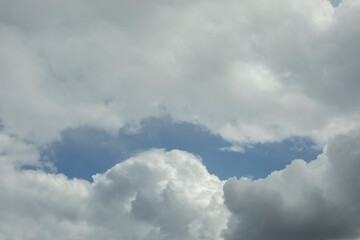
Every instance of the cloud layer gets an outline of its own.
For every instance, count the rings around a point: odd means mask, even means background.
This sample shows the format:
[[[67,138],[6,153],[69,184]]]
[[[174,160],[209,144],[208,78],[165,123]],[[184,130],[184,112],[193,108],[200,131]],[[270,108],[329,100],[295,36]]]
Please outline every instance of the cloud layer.
[[[43,1],[1,0],[0,20],[0,115],[6,132],[41,143],[48,142],[58,138],[61,131],[70,127],[93,126],[115,132],[124,125],[137,123],[145,118],[168,114],[175,120],[200,124],[228,140],[238,143],[249,143],[280,140],[295,135],[310,136],[320,143],[325,143],[329,137],[356,127],[359,121],[358,96],[359,54],[357,41],[360,32],[353,23],[358,22],[360,7],[358,0],[344,0],[336,9],[327,0],[314,0],[240,1],[158,1],[147,3],[107,0],[101,4],[95,1]]]

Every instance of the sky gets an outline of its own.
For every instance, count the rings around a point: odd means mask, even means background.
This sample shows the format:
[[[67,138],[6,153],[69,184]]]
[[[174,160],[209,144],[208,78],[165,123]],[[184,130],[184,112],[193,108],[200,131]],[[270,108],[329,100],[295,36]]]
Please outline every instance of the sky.
[[[360,50],[358,46],[360,13],[360,0],[243,0],[170,1],[80,0],[65,1],[55,0],[0,0],[0,240],[84,239],[161,240],[286,240],[360,240],[360,94]]]

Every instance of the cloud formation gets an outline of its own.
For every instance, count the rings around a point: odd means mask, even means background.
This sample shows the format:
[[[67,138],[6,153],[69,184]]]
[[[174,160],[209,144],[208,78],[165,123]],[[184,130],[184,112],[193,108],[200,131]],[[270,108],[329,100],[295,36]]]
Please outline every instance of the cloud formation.
[[[309,163],[302,160],[295,160],[283,170],[274,172],[264,179],[253,180],[246,178],[232,178],[225,182],[220,181],[216,176],[209,174],[199,158],[189,153],[177,150],[167,152],[160,149],[155,149],[145,152],[116,165],[105,172],[94,175],[92,183],[84,180],[70,179],[61,174],[46,173],[40,170],[20,170],[17,164],[27,158],[36,163],[37,155],[31,150],[31,145],[24,148],[24,143],[1,136],[1,139],[7,139],[7,149],[25,149],[22,155],[1,149],[0,188],[0,239],[119,239],[195,239],[233,240],[238,239],[339,239],[360,239],[360,197],[359,190],[360,151],[360,135],[358,131],[348,135],[341,135],[332,140],[317,159]]]
[[[226,223],[228,212],[223,203],[222,182],[215,176],[209,174],[200,159],[188,153],[176,150],[168,152],[154,149],[140,154],[135,157],[114,166],[105,173],[95,175],[93,183],[77,179],[69,180],[65,175],[46,173],[40,170],[18,170],[13,166],[23,157],[9,152],[2,152],[1,158],[0,209],[0,239],[120,239],[128,240],[139,239],[220,239],[220,234]],[[23,144],[13,142],[12,147],[17,147]],[[28,153],[26,157],[31,158],[32,154]]]
[[[359,186],[360,178],[358,173],[360,169],[360,136],[358,132],[349,136],[339,136],[329,143],[322,154],[315,160],[309,163],[302,160],[295,160],[283,170],[274,172],[266,178],[254,181],[246,178],[237,179],[233,178],[228,180],[224,186],[225,204],[232,213],[227,229],[224,234],[226,240],[243,239],[255,240],[266,239],[352,239],[360,239],[360,203]]]
[[[47,239],[201,240],[229,240],[242,239],[253,240],[312,239],[329,240],[360,239],[360,133],[358,129],[360,121],[359,69],[360,55],[358,44],[360,32],[356,24],[360,19],[360,0],[329,1],[325,0],[189,1],[121,1],[0,0],[0,239],[42,240]],[[199,157],[181,150],[154,149],[141,153],[94,176],[92,182],[54,173],[53,165],[40,156],[40,149],[58,139],[65,129],[89,127],[115,134],[124,126],[129,133],[138,131],[142,120],[166,115],[175,121],[197,124],[233,144],[223,151],[241,151],[246,146],[261,142],[278,141],[294,136],[308,137],[320,144],[328,143],[321,155],[309,163],[296,159],[283,170],[273,172],[265,179],[232,178],[224,182],[209,173]]]
[[[358,22],[360,7],[358,0],[345,0],[336,8],[325,0],[316,0],[240,1],[158,1],[147,3],[107,0],[101,4],[95,1],[46,1],[2,0],[0,14],[0,79],[0,115],[6,132],[41,143],[52,141],[60,136],[61,131],[70,127],[92,126],[115,132],[125,125],[138,122],[145,118],[167,114],[177,121],[186,121],[202,125],[226,139],[238,144],[280,140],[294,135],[309,136],[322,143],[338,133],[345,132],[359,125],[358,94],[357,95],[359,69],[356,64],[359,60],[357,41],[360,32],[353,23]]]

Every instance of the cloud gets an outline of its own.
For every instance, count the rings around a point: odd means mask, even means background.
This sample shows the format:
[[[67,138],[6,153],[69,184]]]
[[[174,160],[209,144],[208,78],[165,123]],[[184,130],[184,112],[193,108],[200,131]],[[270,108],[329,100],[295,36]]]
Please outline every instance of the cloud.
[[[338,136],[328,144],[323,153],[315,160],[309,163],[302,160],[295,160],[283,170],[274,172],[264,179],[254,180],[246,178],[231,178],[224,184],[224,192],[225,204],[231,212],[231,217],[224,233],[225,240],[242,239],[347,239],[358,239],[360,235],[360,221],[359,217],[360,209],[360,196],[358,192],[359,185],[360,155],[359,149],[360,145],[360,135],[358,131],[349,135]]]
[[[104,173],[95,174],[93,183],[83,180],[75,179],[69,180],[65,175],[46,173],[40,170],[16,170],[12,164],[22,157],[17,155],[7,154],[2,155],[2,160],[8,159],[6,169],[2,161],[0,187],[1,193],[0,200],[0,239],[119,239],[177,239],[220,239],[220,233],[226,224],[228,212],[223,204],[222,193],[223,183],[215,176],[209,174],[200,159],[188,153],[176,150],[168,152],[158,149],[154,149],[143,153],[116,165]]]
[[[36,148],[17,139],[2,136],[2,142],[0,174],[0,239],[116,239],[120,237],[124,239],[212,239],[216,240],[253,239],[354,239],[360,238],[360,196],[359,192],[360,146],[360,132],[356,131],[346,135],[341,135],[329,142],[317,159],[307,163],[302,160],[295,160],[283,170],[275,171],[265,178],[256,180],[244,177],[220,181],[215,175],[210,175],[199,158],[189,153],[177,150],[169,151],[154,149],[139,154],[110,168],[104,173],[99,173],[93,176],[94,182],[76,179],[69,179],[62,174],[46,173],[42,170],[21,170],[21,164],[39,166]]]
[[[41,167],[43,163],[39,162],[40,155],[37,148],[33,145],[22,141],[14,137],[9,136],[0,132],[0,156],[1,162],[3,166],[13,166],[19,168],[26,165],[31,166]]]
[[[360,237],[359,150],[359,113],[359,29],[355,23],[359,22],[360,1],[344,0],[335,8],[336,1],[317,0],[239,1],[156,1],[141,3],[134,1],[50,1],[0,0],[0,129],[0,239],[150,239],[217,239],[354,239]],[[168,115],[172,119],[200,125],[237,146],[243,147],[260,142],[279,141],[292,136],[308,137],[322,145],[337,134],[344,133],[329,142],[322,155],[310,163],[297,159],[283,170],[274,172],[264,179],[232,178],[225,183],[207,172],[199,157],[179,150],[169,151],[155,149],[145,152],[116,165],[103,173],[96,174],[92,183],[44,171],[52,165],[40,159],[39,148],[60,138],[60,134],[64,129],[89,127],[101,129],[115,135],[125,125],[135,132],[143,119]],[[36,170],[24,170],[30,165]]]
[[[243,153],[245,152],[245,148],[240,146],[234,145],[233,145],[229,147],[224,147],[220,148],[221,151],[234,152],[238,152]]]
[[[358,20],[359,4],[354,0],[345,0],[336,9],[326,0],[280,0],[275,2],[259,1],[182,1],[142,3],[108,0],[100,4],[95,1],[49,1],[45,3],[38,1],[2,0],[0,34],[0,116],[6,132],[41,144],[58,139],[63,129],[87,126],[101,128],[113,133],[123,126],[151,117],[169,115],[177,121],[186,121],[199,124],[237,145],[250,143],[281,140],[294,135],[309,136],[321,143],[340,132],[346,132],[359,125],[358,97],[356,93],[359,57],[357,43],[359,31],[352,23]]]

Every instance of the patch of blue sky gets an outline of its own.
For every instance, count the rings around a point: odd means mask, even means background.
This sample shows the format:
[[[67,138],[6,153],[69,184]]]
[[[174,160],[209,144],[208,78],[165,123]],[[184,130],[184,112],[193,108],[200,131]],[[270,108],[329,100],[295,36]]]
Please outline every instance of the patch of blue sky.
[[[343,1],[341,0],[329,0],[330,3],[335,7],[337,7],[339,5],[341,5],[339,4]]]
[[[177,149],[187,151],[201,157],[209,172],[216,175],[221,179],[227,179],[233,176],[239,177],[244,176],[251,177],[255,179],[265,177],[273,171],[282,169],[294,159],[302,159],[309,161],[316,158],[320,151],[314,148],[314,143],[311,139],[302,137],[293,137],[280,142],[257,144],[246,148],[246,152],[238,152],[220,151],[221,148],[231,147],[231,144],[220,137],[211,133],[202,127],[185,122],[174,122],[168,117],[147,119],[142,122],[140,131],[135,133],[129,133],[126,128],[120,130],[116,136],[109,134],[102,130],[86,127],[66,130],[62,132],[62,140],[51,144],[48,148],[42,150],[42,156],[51,160],[59,173],[63,173],[71,178],[75,177],[91,180],[93,174],[104,172],[114,165],[142,151],[153,148],[163,148],[168,150]]]

